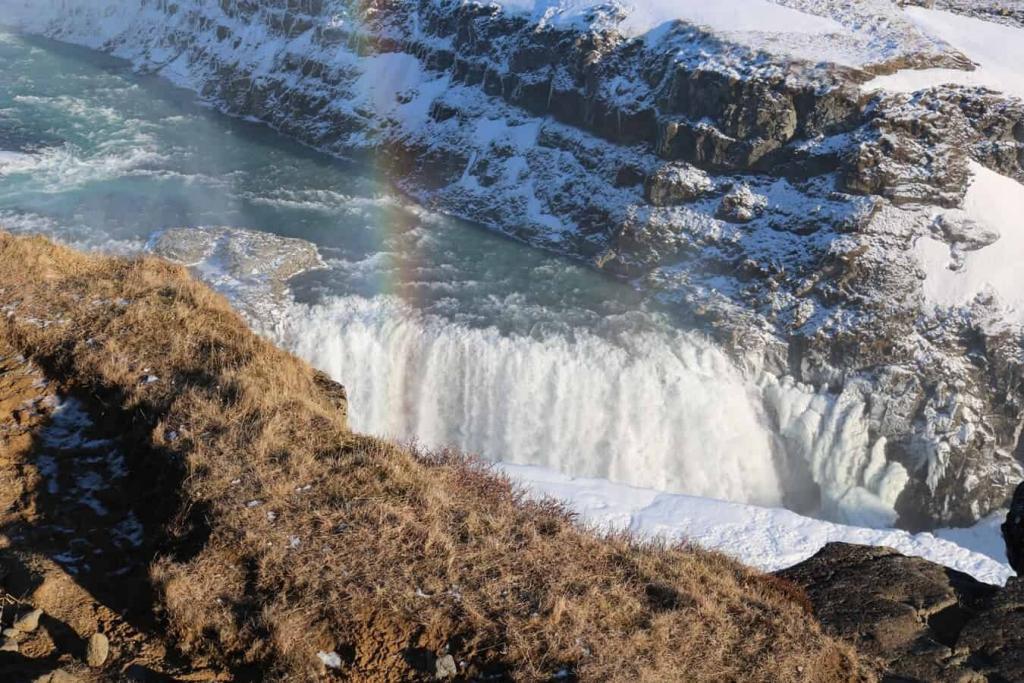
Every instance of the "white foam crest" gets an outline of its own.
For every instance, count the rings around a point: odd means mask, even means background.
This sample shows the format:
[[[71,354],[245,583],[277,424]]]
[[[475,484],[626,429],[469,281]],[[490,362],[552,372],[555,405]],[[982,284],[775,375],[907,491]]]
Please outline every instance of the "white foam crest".
[[[40,165],[41,161],[40,156],[32,154],[8,151],[0,151],[0,177],[13,174],[31,172]]]
[[[94,101],[67,95],[56,96],[16,95],[12,99],[17,103],[34,107],[58,111],[64,115],[75,117],[92,126],[111,125],[123,125],[125,122],[121,114],[114,108],[100,105]],[[118,88],[123,90],[128,88]]]
[[[165,156],[143,144],[128,144],[120,143],[100,145],[93,153],[85,152],[76,146],[68,143],[55,147],[46,148],[37,153],[14,155],[0,159],[0,176],[8,175],[31,174],[33,183],[40,190],[46,192],[64,192],[71,188],[121,177],[137,172],[144,173],[147,168],[167,161]]]
[[[91,226],[70,224],[41,214],[0,209],[0,229],[23,235],[43,235],[81,250],[102,252],[106,254],[133,255],[139,253],[145,244],[142,240],[133,238],[119,239],[112,237],[105,233],[93,230]]]
[[[401,201],[391,195],[383,195],[372,197],[353,196],[330,190],[316,189],[297,190],[277,189],[271,194],[244,193],[240,196],[257,204],[281,208],[316,211],[327,213],[357,213],[369,208],[387,208],[403,206]]]

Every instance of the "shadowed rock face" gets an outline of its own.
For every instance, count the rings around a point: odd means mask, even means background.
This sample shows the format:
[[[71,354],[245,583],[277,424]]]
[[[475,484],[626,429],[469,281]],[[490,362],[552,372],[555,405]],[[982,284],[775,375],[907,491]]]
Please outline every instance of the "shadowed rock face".
[[[345,156],[371,155],[402,190],[433,208],[471,218],[522,240],[590,263],[660,295],[737,356],[860,405],[870,438],[858,464],[866,479],[871,452],[909,475],[895,507],[905,528],[969,524],[1005,504],[1022,473],[1017,447],[1024,410],[1021,328],[1004,320],[1000,303],[984,296],[952,311],[933,313],[925,300],[915,242],[924,235],[949,242],[953,262],[992,236],[947,229],[933,215],[963,202],[972,159],[1007,176],[1024,179],[1024,110],[1021,103],[980,89],[939,88],[912,95],[863,96],[858,85],[872,74],[909,66],[967,68],[963,55],[923,51],[858,69],[764,53],[681,22],[650,43],[620,35],[604,9],[587,25],[554,27],[477,3],[316,0],[220,1],[118,0],[129,22],[97,19],[95,3],[32,3],[33,31],[114,51],[144,69],[177,77],[227,113],[255,117],[306,143]],[[788,453],[790,471],[811,471],[803,456]]]
[[[904,4],[933,8],[1013,26],[1024,27],[1024,6],[1017,0],[903,0]]]
[[[862,652],[879,660],[887,681],[1024,681],[1024,579],[1012,578],[1004,589],[984,584],[966,575],[919,558],[905,557],[890,549],[843,544],[829,544],[813,557],[777,574],[805,588],[814,612],[829,631],[855,645]]]
[[[1007,551],[1007,556],[1010,564],[1018,575],[1024,576],[1024,484],[1020,484],[1016,490],[1006,519],[1001,528]]]

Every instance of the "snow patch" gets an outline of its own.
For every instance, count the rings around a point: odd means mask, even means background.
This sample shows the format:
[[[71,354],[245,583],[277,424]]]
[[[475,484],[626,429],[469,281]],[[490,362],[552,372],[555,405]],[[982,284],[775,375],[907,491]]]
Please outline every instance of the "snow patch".
[[[814,554],[827,543],[840,542],[889,547],[905,555],[920,557],[971,575],[982,582],[1003,585],[1014,573],[1005,560],[997,526],[987,520],[972,529],[913,534],[897,529],[879,529],[842,525],[805,517],[784,509],[773,509],[631,487],[598,479],[573,478],[544,468],[500,463],[496,468],[520,484],[534,497],[560,499],[585,522],[607,530],[625,530],[642,537],[691,542],[702,547],[723,552],[748,565],[764,571],[776,571],[801,562]]]
[[[915,249],[926,274],[923,289],[926,299],[935,306],[953,307],[967,304],[978,295],[995,295],[1014,310],[1016,320],[1024,323],[1024,234],[1024,185],[971,161],[970,166],[973,177],[965,199],[964,210],[967,218],[976,222],[980,227],[1000,236],[994,243],[976,250],[962,253],[956,264],[951,253],[952,246],[931,235],[918,238]],[[954,271],[951,266],[960,266]]]
[[[900,92],[911,92],[939,85],[954,84],[969,86],[981,86],[1020,98],[1024,98],[1024,29],[943,11],[909,6],[904,10],[907,17],[925,33],[950,45],[961,52],[978,66],[974,71],[944,69],[902,70],[893,74],[876,78],[865,84],[867,90],[879,89]]]
[[[843,26],[833,20],[781,6],[769,0],[718,0],[712,3],[705,0],[644,0],[640,2],[615,3],[614,8],[624,17],[618,25],[620,31],[630,37],[640,36],[668,22],[681,20],[713,31],[735,33],[821,34],[846,32]],[[608,7],[608,3],[601,0],[501,0],[500,5],[507,10],[529,15],[535,22],[558,26],[587,23],[595,11]]]

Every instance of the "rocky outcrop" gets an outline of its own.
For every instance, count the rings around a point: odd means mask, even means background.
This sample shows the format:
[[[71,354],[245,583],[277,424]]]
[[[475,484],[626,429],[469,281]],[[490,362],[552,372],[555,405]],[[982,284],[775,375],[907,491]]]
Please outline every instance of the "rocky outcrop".
[[[483,3],[314,0],[118,0],[99,13],[92,2],[2,0],[29,29],[112,52],[196,90],[228,113],[257,118],[302,141],[344,156],[372,155],[400,188],[428,206],[473,219],[532,244],[578,258],[635,283],[675,306],[679,315],[755,366],[827,392],[834,405],[848,406],[840,432],[866,432],[849,467],[856,493],[897,511],[904,527],[968,524],[1005,503],[1022,474],[1018,441],[1024,414],[1021,329],[1004,320],[1000,302],[986,296],[954,310],[933,312],[924,298],[914,243],[924,235],[937,236],[962,256],[993,238],[946,214],[963,201],[971,159],[1008,176],[1024,178],[1024,111],[1019,103],[983,90],[941,88],[911,95],[866,96],[858,86],[872,75],[910,66],[971,68],[969,59],[932,41],[918,39],[889,3],[781,2],[875,32],[860,44],[854,33],[833,36],[840,51],[874,45],[898,46],[852,67],[795,56],[770,41],[757,45],[680,22],[645,37],[620,32],[621,8],[600,6],[579,22],[538,20]],[[808,482],[809,509],[823,480],[817,457],[829,443],[797,447],[779,415],[779,459]]]
[[[1024,680],[1024,579],[1012,578],[1004,589],[984,584],[967,575],[918,558],[906,557],[890,549],[842,544],[829,544],[813,557],[778,574],[805,589],[815,615],[830,632],[855,645],[863,653],[877,659],[884,673],[883,680],[943,682]]]
[[[1008,562],[1019,575],[1024,576],[1024,484],[1018,486],[1014,494],[1006,520],[1001,526],[1001,530],[1006,546]]]
[[[843,160],[842,184],[850,192],[880,195],[897,204],[927,204],[954,208],[961,204],[969,180],[968,161],[973,159],[1002,174],[1024,181],[1024,103],[1010,100],[982,88],[953,88],[945,87],[913,93],[882,96],[870,106],[870,119],[853,135],[857,142]]]
[[[287,282],[298,274],[323,267],[323,262],[315,245],[304,240],[279,236],[271,233],[228,227],[200,227],[196,228],[173,228],[159,232],[149,240],[146,250],[161,257],[206,271],[207,278],[223,290],[232,292],[236,306],[251,316],[263,319],[274,317],[272,309],[282,303],[288,294]]]
[[[1016,0],[900,0],[904,4],[938,9],[1000,23],[1011,26],[1024,27],[1024,7]]]

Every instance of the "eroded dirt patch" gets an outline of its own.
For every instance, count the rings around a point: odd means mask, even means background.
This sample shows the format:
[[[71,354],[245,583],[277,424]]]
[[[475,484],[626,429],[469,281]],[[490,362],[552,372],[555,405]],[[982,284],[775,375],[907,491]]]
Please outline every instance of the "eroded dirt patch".
[[[0,343],[0,621],[5,632],[0,636],[0,680],[7,681],[96,681],[227,681],[229,677],[204,667],[202,662],[185,662],[169,651],[159,637],[147,569],[157,546],[145,527],[145,491],[129,468],[129,447],[117,436],[117,424],[98,401],[68,395],[39,369]]]

